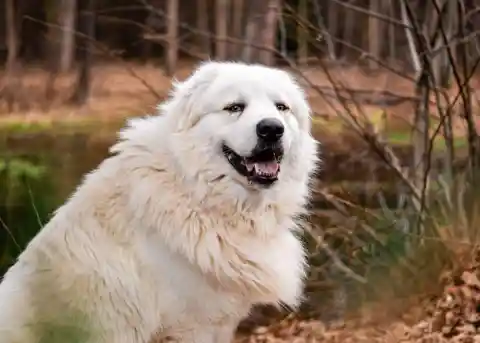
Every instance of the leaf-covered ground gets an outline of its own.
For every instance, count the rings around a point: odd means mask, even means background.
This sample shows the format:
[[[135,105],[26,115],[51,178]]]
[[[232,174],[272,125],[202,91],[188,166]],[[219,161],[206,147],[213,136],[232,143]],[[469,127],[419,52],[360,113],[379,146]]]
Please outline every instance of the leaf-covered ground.
[[[475,343],[480,342],[480,259],[464,268],[447,273],[439,281],[444,285],[442,294],[416,303],[416,312],[423,315],[412,324],[408,324],[409,320],[397,319],[389,321],[362,323],[360,318],[348,320],[341,325],[332,325],[328,326],[318,320],[301,318],[291,315],[278,319],[272,319],[271,324],[259,325],[254,325],[255,319],[246,323],[244,328],[240,328],[236,343],[311,343],[315,342],[336,343],[394,343],[398,342],[411,343],[438,343],[442,342],[469,343]],[[382,310],[386,319],[392,310],[391,304],[385,304],[378,311],[377,316],[382,318]]]

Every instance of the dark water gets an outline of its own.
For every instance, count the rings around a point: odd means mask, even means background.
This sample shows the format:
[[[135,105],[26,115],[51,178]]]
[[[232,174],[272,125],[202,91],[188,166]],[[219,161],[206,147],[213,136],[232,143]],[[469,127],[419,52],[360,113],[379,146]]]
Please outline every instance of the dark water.
[[[94,132],[74,133],[10,133],[6,132],[0,133],[0,276],[5,271],[28,242],[48,220],[52,212],[65,201],[81,179],[82,175],[94,168],[107,154],[108,147],[114,139],[114,131],[98,134]]]
[[[93,169],[107,156],[108,148],[114,141],[117,127],[98,127],[88,130],[65,130],[43,131],[35,133],[0,132],[0,276],[5,271],[28,242],[48,220],[52,212],[62,204],[79,183],[83,175]],[[328,147],[324,156],[325,161],[321,175],[322,182],[334,193],[343,195],[356,203],[370,203],[375,201],[374,196],[377,192],[371,189],[371,184],[380,184],[385,194],[397,192],[387,183],[389,175],[368,161],[350,160],[352,154],[330,154]],[[320,199],[315,202],[314,206],[323,210],[328,208],[328,204]]]

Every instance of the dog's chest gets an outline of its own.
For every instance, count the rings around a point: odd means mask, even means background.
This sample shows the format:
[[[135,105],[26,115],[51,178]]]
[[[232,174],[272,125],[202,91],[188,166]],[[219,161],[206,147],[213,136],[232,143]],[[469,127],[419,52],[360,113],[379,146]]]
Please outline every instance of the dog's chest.
[[[190,322],[220,325],[222,321],[235,321],[246,315],[250,307],[240,295],[226,292],[219,287],[215,287],[205,274],[190,263],[182,256],[169,250],[165,245],[150,241],[142,244],[141,252],[143,264],[143,273],[147,274],[145,280],[149,280],[155,291],[155,295],[149,298],[149,306],[161,317],[160,322],[167,327],[174,327],[176,322]],[[162,316],[162,313],[171,313],[168,317]],[[170,319],[174,322],[169,323]]]
[[[296,305],[301,294],[304,269],[304,252],[300,243],[290,231],[279,228],[279,232],[264,240],[254,235],[249,237],[248,230],[263,229],[259,227],[239,227],[230,222],[210,222],[206,219],[196,218],[195,223],[211,224],[201,227],[197,226],[189,228],[184,227],[177,232],[177,238],[186,233],[198,236],[190,246],[181,245],[182,251],[174,252],[171,246],[160,239],[151,239],[143,241],[141,250],[148,269],[157,279],[163,293],[171,293],[171,297],[187,312],[192,313],[207,311],[221,317],[230,314],[242,316],[253,303],[276,303],[283,302],[289,305]],[[190,237],[184,237],[181,243],[192,242]],[[249,224],[254,225],[253,220]]]

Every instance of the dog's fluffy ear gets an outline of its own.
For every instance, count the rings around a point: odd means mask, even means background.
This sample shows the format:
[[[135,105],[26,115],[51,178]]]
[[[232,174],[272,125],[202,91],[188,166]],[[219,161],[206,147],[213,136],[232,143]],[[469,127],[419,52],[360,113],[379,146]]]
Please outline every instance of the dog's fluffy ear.
[[[201,99],[204,95],[206,90],[212,83],[218,75],[220,62],[213,62],[209,61],[201,64],[193,74],[183,82],[175,80],[173,82],[169,100],[160,105],[159,110],[163,115],[170,116],[178,131],[186,130],[192,127],[199,120],[202,113]]]

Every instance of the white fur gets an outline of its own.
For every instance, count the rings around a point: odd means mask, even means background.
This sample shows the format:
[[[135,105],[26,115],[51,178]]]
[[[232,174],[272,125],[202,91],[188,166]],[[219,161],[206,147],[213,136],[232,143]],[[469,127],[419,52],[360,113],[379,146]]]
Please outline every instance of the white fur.
[[[112,149],[113,155],[88,176],[70,199],[58,209],[52,219],[30,243],[0,284],[0,343],[62,343],[66,342],[99,343],[145,343],[168,336],[185,343],[225,343],[230,341],[237,324],[255,303],[285,304],[295,307],[301,298],[305,259],[301,243],[295,236],[298,216],[304,212],[309,192],[309,180],[316,164],[316,144],[310,134],[309,108],[302,91],[288,73],[277,69],[231,62],[206,62],[184,83],[177,83],[169,100],[160,106],[159,115],[134,120],[121,134],[120,140]],[[256,143],[255,124],[264,117],[276,117],[286,125],[283,140],[285,152],[278,181],[270,188],[253,187],[231,167],[221,152],[221,142],[225,141],[238,153],[247,155]],[[241,99],[247,103],[245,111],[237,117],[221,109],[229,103]],[[78,334],[79,328],[87,332],[81,340],[59,338],[39,339],[50,328],[59,335]],[[283,101],[292,109],[286,113],[278,112],[274,101]]]

